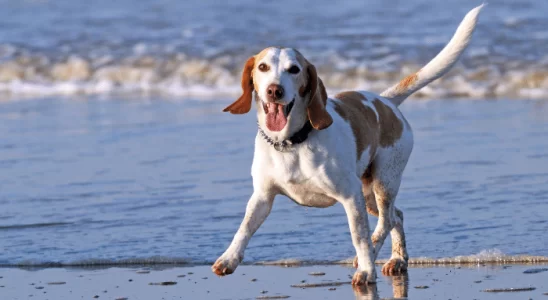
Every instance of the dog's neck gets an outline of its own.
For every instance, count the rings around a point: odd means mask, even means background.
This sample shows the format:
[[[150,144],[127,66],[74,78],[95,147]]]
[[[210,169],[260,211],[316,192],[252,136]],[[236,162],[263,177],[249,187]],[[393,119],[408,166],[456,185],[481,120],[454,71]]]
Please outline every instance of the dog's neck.
[[[301,129],[296,132],[288,138],[280,141],[275,141],[263,130],[259,123],[258,129],[259,133],[267,143],[274,147],[277,151],[284,152],[289,151],[294,145],[302,143],[308,138],[308,136],[313,129],[312,125],[308,120],[302,127]]]

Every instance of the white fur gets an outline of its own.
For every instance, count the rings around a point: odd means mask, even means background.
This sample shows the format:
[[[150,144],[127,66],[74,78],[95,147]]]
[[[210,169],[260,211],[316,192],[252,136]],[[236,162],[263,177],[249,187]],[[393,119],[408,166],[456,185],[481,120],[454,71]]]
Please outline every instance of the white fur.
[[[353,243],[357,254],[357,269],[352,282],[359,285],[377,280],[374,261],[388,233],[392,233],[393,249],[391,261],[406,264],[407,256],[405,249],[394,249],[394,243],[404,243],[403,228],[403,216],[394,205],[401,181],[401,177],[413,147],[413,136],[411,128],[397,107],[410,94],[447,71],[468,45],[481,5],[467,15],[449,44],[440,54],[420,71],[417,83],[402,94],[393,88],[383,93],[383,97],[367,92],[361,92],[368,100],[361,103],[374,110],[378,120],[379,115],[371,101],[381,101],[392,110],[403,125],[402,135],[391,145],[375,149],[367,148],[361,154],[356,152],[356,141],[350,124],[335,111],[335,105],[338,99],[328,99],[326,109],[333,119],[332,125],[324,130],[314,130],[304,143],[295,145],[285,152],[278,152],[258,134],[256,138],[252,172],[254,192],[248,203],[245,216],[231,244],[211,268],[216,274],[225,275],[232,273],[243,258],[245,249],[251,237],[270,213],[275,196],[279,194],[285,195],[301,205],[315,207],[328,207],[338,202],[342,204],[346,212]],[[259,126],[274,139],[286,139],[299,129],[306,120],[306,99],[301,99],[298,93],[299,86],[303,84],[301,77],[292,75],[284,71],[292,64],[296,64],[303,70],[306,66],[300,66],[293,49],[271,48],[256,65],[264,62],[270,65],[270,72],[253,72],[253,79],[257,84]],[[286,128],[279,132],[269,132],[264,123],[265,114],[260,104],[266,99],[265,88],[272,83],[283,85],[287,96],[280,102],[287,103],[296,96],[295,105],[289,116]],[[370,233],[364,196],[375,196],[377,203],[386,203],[387,207],[378,206],[379,221],[372,236]],[[372,182],[364,187],[360,179],[369,165],[374,162],[376,167]],[[374,246],[371,237],[377,242]]]

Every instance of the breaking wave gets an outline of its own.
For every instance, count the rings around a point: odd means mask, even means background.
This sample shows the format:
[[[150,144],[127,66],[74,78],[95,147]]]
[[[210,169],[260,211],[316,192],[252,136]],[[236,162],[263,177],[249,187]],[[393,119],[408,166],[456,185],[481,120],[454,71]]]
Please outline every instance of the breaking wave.
[[[88,259],[69,262],[55,262],[23,261],[13,264],[5,263],[0,265],[0,267],[18,267],[25,268],[30,267],[37,268],[60,267],[90,267],[113,266],[143,266],[168,265],[181,266],[186,265],[190,266],[209,265],[215,261],[195,261],[185,258],[156,256],[145,258],[130,258],[117,260],[103,259]],[[516,255],[507,255],[496,249],[484,250],[477,254],[442,258],[432,258],[426,257],[410,258],[409,264],[413,266],[432,266],[455,265],[487,265],[510,264],[544,264],[548,263],[548,256]],[[273,261],[258,261],[244,262],[243,265],[288,266],[332,265],[345,265],[352,264],[353,258],[335,261],[323,260],[314,260],[284,259]],[[377,260],[375,264],[383,264],[387,260]]]
[[[75,55],[60,57],[17,51],[4,45],[0,50],[4,59],[0,60],[0,94],[17,97],[25,96],[129,94],[154,95],[208,99],[236,96],[240,91],[240,74],[245,57],[235,56],[227,53],[210,58],[203,58],[180,53],[165,55],[131,55],[119,58],[107,55],[93,58]],[[541,98],[548,94],[548,60],[532,63],[506,61],[502,63],[492,63],[479,65],[460,62],[448,75],[417,92],[416,97],[425,98]],[[408,62],[398,63],[399,57],[389,57],[369,63],[334,53],[320,55],[310,60],[315,61],[321,77],[331,93],[347,89],[363,89],[378,92],[382,91],[407,75],[419,69],[425,62]]]

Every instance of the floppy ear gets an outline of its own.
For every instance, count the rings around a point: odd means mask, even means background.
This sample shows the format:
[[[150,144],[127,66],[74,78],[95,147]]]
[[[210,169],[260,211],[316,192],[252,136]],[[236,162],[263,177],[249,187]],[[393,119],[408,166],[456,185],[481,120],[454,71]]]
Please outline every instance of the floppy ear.
[[[224,109],[223,112],[229,112],[233,114],[243,114],[249,112],[251,108],[252,102],[253,83],[251,74],[254,66],[255,60],[254,55],[247,60],[247,61],[243,69],[242,75],[241,82],[243,93],[236,101]]]
[[[307,68],[308,78],[308,83],[310,94],[310,101],[307,110],[309,119],[314,129],[320,130],[324,129],[330,126],[333,121],[331,116],[326,110],[327,92],[326,94],[325,88],[322,82],[318,77],[315,67],[310,63]]]

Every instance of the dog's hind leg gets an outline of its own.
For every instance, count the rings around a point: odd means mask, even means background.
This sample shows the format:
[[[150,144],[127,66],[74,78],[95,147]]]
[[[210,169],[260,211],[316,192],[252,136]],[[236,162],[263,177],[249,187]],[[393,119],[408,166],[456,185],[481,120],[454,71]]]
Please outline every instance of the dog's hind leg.
[[[373,183],[373,189],[375,196],[378,212],[378,221],[374,232],[371,237],[374,248],[375,258],[377,258],[386,238],[393,228],[396,222],[394,202],[399,188],[399,179],[395,183],[393,178],[390,183],[383,182],[376,178]]]
[[[403,212],[397,208],[395,208],[396,216],[395,220],[395,224],[393,228],[390,233],[392,242],[392,252],[390,260],[383,266],[382,270],[383,274],[388,275],[395,275],[403,273],[407,270],[408,257],[406,245],[405,236],[403,225]]]
[[[362,178],[362,187],[366,202],[366,207],[368,213],[379,218],[376,228],[372,236],[372,241],[374,248],[374,257],[376,259],[387,236],[390,232],[392,243],[392,254],[390,259],[383,267],[382,271],[384,275],[395,275],[400,274],[406,271],[408,258],[406,247],[405,236],[403,228],[403,213],[394,206],[394,202],[395,196],[385,192],[385,188],[377,188],[378,197],[371,191],[373,184],[365,175]],[[357,268],[359,263],[356,256],[353,262],[353,266]]]
[[[395,207],[395,201],[398,191],[400,183],[400,175],[397,178],[393,178],[391,183],[387,184],[379,181],[373,183],[376,200],[379,213],[379,218],[376,229],[372,235],[372,241],[374,248],[375,257],[376,259],[388,234],[391,233],[392,247],[392,252],[390,260],[383,266],[382,271],[383,275],[397,275],[406,271],[408,258],[403,227],[403,213]]]
[[[401,182],[402,175],[412,150],[412,134],[409,137],[401,140],[390,148],[386,149],[381,149],[373,162],[372,175],[372,189],[375,196],[379,217],[376,229],[372,235],[372,242],[374,246],[375,259],[376,259],[387,236],[391,232],[392,242],[392,255],[390,260],[384,265],[382,270],[384,275],[391,275],[398,274],[405,271],[407,267],[407,257],[403,227],[403,213],[394,206]]]

